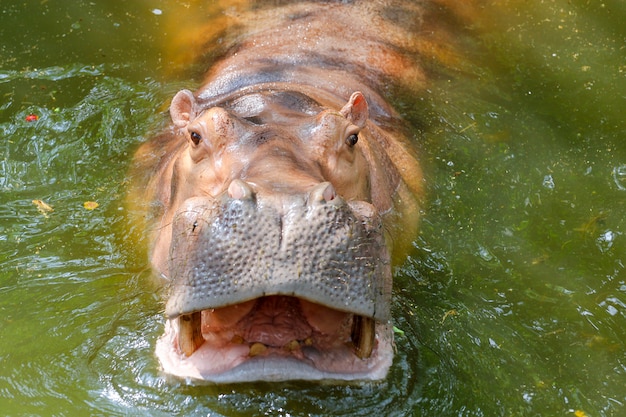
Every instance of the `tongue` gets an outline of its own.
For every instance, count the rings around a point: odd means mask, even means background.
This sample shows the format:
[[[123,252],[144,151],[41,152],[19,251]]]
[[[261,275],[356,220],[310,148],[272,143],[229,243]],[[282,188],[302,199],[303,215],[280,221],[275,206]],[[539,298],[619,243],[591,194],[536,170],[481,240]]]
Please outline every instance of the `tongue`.
[[[255,306],[243,322],[247,324],[247,328],[244,332],[244,338],[250,342],[258,342],[267,346],[280,347],[284,346],[294,340],[304,340],[311,336],[313,330],[302,313],[299,300],[292,297],[271,296],[259,299]]]

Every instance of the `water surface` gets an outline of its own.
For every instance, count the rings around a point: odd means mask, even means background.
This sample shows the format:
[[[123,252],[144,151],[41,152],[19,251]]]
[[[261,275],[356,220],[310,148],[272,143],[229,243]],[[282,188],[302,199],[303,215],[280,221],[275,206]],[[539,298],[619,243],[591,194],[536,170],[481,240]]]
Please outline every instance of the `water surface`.
[[[416,97],[398,97],[396,104],[414,127],[414,136],[429,183],[422,228],[410,258],[396,270],[393,311],[398,353],[387,381],[359,386],[333,386],[303,383],[262,383],[215,387],[190,385],[162,376],[152,352],[163,325],[162,303],[150,281],[143,253],[134,249],[123,206],[126,172],[135,146],[163,123],[167,100],[180,88],[195,88],[199,72],[162,49],[176,37],[166,18],[174,14],[210,20],[222,12],[215,4],[168,0],[117,2],[73,1],[19,1],[0,10],[0,408],[5,415],[246,415],[523,416],[536,415],[617,416],[626,414],[626,275],[625,271],[626,125],[623,115],[626,104],[626,7],[622,1],[491,1],[482,3],[470,26],[461,31],[464,59],[451,66],[424,60],[434,78],[428,89]],[[92,200],[100,205],[92,211],[83,206]],[[52,210],[37,206],[32,200],[43,200]],[[31,113],[39,120],[26,122]]]

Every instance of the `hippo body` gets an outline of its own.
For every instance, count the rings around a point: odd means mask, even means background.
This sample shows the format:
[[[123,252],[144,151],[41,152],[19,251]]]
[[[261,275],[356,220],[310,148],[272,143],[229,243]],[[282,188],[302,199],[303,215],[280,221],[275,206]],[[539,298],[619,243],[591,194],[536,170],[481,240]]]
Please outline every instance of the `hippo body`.
[[[424,78],[418,66],[408,58],[422,19],[421,5],[415,2],[298,2],[270,7],[261,2],[240,11],[226,55],[211,67],[202,86],[194,93],[184,89],[173,98],[170,108],[171,126],[141,146],[135,157],[130,201],[147,229],[152,267],[166,281],[166,331],[157,344],[157,355],[165,372],[181,377],[218,382],[301,379],[316,380],[377,380],[385,377],[393,359],[393,336],[390,318],[392,254],[398,257],[417,232],[422,181],[420,166],[406,139],[401,118],[382,97],[390,83],[420,85]]]

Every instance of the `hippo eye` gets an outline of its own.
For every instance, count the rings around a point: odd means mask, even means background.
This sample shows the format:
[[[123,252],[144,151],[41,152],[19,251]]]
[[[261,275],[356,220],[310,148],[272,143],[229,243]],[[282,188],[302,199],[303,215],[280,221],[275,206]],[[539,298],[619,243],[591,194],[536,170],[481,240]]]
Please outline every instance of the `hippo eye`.
[[[357,134],[353,134],[349,136],[348,136],[345,141],[348,146],[353,147],[358,141],[358,136]]]
[[[194,145],[198,145],[202,138],[202,136],[198,133],[194,131],[193,130],[190,134],[191,139],[194,144]]]

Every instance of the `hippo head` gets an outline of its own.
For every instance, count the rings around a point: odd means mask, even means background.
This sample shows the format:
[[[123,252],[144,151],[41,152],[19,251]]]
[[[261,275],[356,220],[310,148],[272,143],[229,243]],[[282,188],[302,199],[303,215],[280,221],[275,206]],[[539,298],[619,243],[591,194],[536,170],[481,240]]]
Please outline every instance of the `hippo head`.
[[[152,264],[167,279],[166,332],[157,345],[157,354],[166,373],[218,382],[261,380],[311,379],[349,380],[380,379],[384,377],[392,361],[392,335],[390,323],[391,273],[380,210],[371,196],[372,176],[367,156],[367,132],[368,106],[363,94],[356,92],[341,109],[327,109],[301,93],[268,91],[247,94],[213,107],[205,105],[186,89],[175,96],[169,110],[181,145],[169,164],[170,190],[152,253]]]

